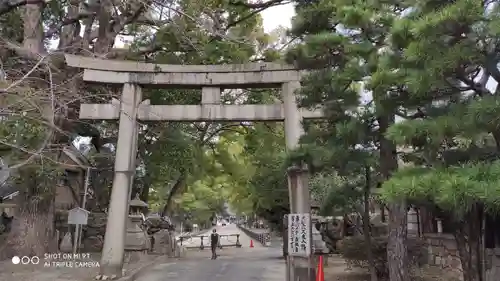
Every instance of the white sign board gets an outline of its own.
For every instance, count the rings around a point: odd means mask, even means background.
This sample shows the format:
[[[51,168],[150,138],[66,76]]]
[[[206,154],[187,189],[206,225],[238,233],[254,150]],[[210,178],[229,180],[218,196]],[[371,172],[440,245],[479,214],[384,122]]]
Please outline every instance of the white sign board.
[[[309,213],[302,214],[288,214],[288,255],[293,256],[309,257],[311,254],[311,222]]]
[[[68,224],[81,225],[86,225],[88,220],[89,211],[86,210],[78,207],[70,210],[69,209],[68,216]]]

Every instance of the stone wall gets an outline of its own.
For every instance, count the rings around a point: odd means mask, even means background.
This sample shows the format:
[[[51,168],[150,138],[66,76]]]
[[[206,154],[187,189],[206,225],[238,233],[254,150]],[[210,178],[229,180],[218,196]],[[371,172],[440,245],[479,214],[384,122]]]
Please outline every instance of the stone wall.
[[[496,248],[494,249],[487,249],[485,255],[486,253],[486,274],[485,272],[486,281],[495,281],[499,280],[500,272],[500,248]]]
[[[427,261],[429,265],[438,266],[451,273],[458,280],[462,280],[462,269],[459,255],[456,243],[453,235],[440,233],[442,234],[425,234],[425,239],[427,247],[428,255]],[[485,254],[486,266],[486,281],[497,281],[500,274],[500,248],[494,249],[487,249]]]
[[[424,238],[427,246],[428,257],[427,258],[427,262],[429,265],[438,266],[442,268],[456,276],[457,278],[461,277],[461,263],[455,240],[454,239],[453,235],[445,234],[425,234]]]

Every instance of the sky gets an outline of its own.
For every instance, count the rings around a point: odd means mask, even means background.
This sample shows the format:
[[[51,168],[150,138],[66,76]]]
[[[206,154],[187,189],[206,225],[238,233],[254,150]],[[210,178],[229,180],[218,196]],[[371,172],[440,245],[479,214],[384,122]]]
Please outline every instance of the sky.
[[[287,28],[291,27],[291,18],[295,15],[295,11],[292,3],[284,5],[276,6],[267,9],[260,13],[263,18],[263,23],[265,32],[269,32],[276,28],[280,26],[287,27]]]

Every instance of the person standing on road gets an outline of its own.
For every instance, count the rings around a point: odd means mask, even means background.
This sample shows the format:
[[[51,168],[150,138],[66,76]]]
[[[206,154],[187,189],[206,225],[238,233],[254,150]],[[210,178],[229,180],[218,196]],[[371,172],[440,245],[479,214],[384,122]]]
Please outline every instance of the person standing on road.
[[[217,257],[216,250],[219,243],[219,235],[216,231],[216,229],[213,229],[213,231],[210,237],[211,244],[212,258],[210,259],[216,259]]]

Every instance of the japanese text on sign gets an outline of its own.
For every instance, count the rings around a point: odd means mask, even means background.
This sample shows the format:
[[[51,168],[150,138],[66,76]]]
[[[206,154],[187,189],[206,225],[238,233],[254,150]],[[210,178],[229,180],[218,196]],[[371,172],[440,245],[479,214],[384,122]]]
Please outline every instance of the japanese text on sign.
[[[311,252],[311,231],[310,214],[306,213],[307,214],[288,214],[288,254],[291,256],[301,256],[306,257],[310,256]]]

